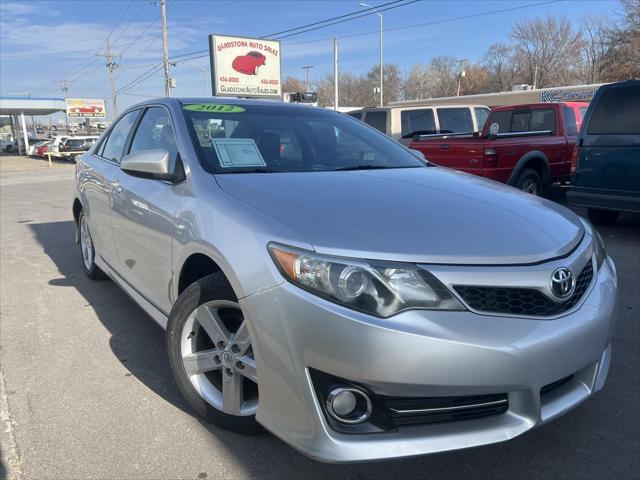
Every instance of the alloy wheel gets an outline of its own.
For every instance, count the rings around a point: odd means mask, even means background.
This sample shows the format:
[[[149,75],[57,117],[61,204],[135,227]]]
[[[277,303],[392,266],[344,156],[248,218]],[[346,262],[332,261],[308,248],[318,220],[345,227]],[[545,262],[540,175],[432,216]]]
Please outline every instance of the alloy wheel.
[[[258,395],[255,359],[251,345],[248,327],[239,304],[235,301],[223,300],[214,300],[200,305],[185,321],[181,335],[181,347],[182,365],[194,388],[204,400],[218,410],[230,415],[241,416],[255,415],[258,405]]]
[[[523,182],[521,188],[521,189],[527,193],[534,195],[538,195],[538,186],[534,179],[530,178],[526,178]]]
[[[93,263],[93,245],[85,215],[81,215],[80,222],[80,242],[82,255],[85,266],[87,270],[91,270]]]

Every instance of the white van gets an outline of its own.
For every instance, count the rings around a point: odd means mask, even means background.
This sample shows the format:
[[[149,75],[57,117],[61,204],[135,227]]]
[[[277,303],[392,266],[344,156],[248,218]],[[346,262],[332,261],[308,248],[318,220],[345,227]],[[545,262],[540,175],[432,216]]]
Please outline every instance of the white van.
[[[347,114],[362,121],[384,133],[396,140],[408,145],[415,135],[468,134],[482,130],[490,111],[489,107],[481,105],[444,105],[432,106],[427,105],[423,106],[396,106],[376,108],[366,108],[349,112]]]

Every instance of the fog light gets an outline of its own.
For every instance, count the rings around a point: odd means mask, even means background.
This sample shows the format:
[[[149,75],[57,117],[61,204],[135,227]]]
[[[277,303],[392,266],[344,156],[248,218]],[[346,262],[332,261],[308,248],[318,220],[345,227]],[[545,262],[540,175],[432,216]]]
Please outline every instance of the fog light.
[[[372,403],[368,396],[362,391],[356,388],[344,387],[333,388],[326,400],[326,407],[329,414],[339,422],[349,424],[355,424],[364,422],[371,416],[372,410]]]

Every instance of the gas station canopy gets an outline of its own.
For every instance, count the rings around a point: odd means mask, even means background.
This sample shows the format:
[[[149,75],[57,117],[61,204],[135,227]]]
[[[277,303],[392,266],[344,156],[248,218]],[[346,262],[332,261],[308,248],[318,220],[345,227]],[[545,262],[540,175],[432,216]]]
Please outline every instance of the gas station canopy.
[[[65,100],[61,98],[45,97],[8,97],[2,96],[0,99],[0,115],[46,115],[65,110]]]

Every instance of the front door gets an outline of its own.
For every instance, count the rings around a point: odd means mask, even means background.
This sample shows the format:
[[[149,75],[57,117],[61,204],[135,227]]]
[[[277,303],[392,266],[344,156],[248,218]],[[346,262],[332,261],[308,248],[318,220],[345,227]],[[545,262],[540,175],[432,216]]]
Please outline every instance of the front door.
[[[173,184],[167,181],[138,177],[121,170],[118,175],[118,203],[123,207],[113,213],[113,226],[117,249],[119,255],[118,270],[122,277],[159,310],[168,315],[171,308],[169,288],[172,274],[172,243],[174,224],[174,215],[180,200],[184,184]],[[146,109],[132,140],[128,153],[160,149],[167,150],[170,155],[172,170],[178,160],[178,154],[174,132],[169,112],[165,108],[153,106]]]

